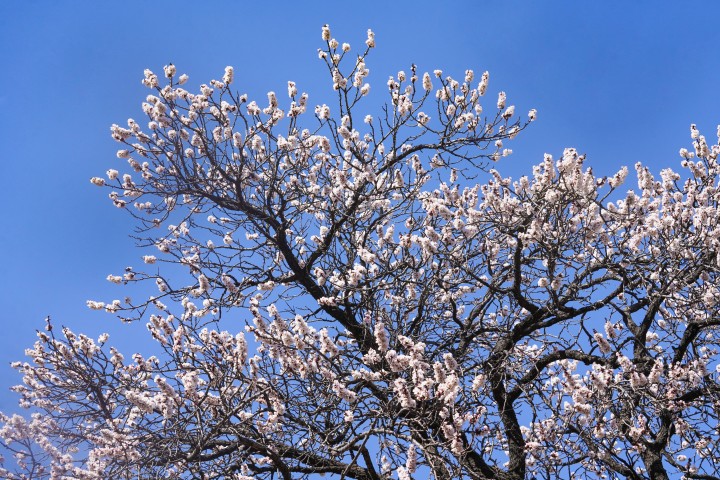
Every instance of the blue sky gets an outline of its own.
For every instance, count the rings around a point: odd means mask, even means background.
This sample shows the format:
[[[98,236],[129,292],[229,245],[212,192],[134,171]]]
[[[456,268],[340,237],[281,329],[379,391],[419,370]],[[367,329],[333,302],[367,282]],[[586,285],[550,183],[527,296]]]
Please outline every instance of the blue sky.
[[[720,34],[715,20],[720,13],[720,3],[655,1],[615,2],[465,2],[459,7],[440,2],[245,2],[141,2],[7,1],[0,2],[0,135],[2,172],[0,249],[2,253],[0,301],[0,411],[14,411],[15,397],[7,389],[19,380],[7,364],[22,357],[47,315],[75,330],[96,334],[108,329],[130,351],[144,326],[122,326],[107,314],[87,310],[85,299],[113,299],[125,294],[104,280],[107,275],[140,263],[141,252],[128,237],[133,224],[88,179],[118,164],[108,126],[141,116],[140,103],[148,92],[140,83],[144,67],[160,72],[169,61],[190,75],[192,86],[221,76],[225,65],[235,65],[237,88],[262,101],[267,90],[285,91],[287,79],[310,93],[310,104],[318,103],[329,86],[315,50],[321,45],[320,26],[329,22],[334,36],[359,48],[369,27],[375,31],[378,45],[368,61],[371,85],[379,91],[389,76],[416,63],[421,71],[439,68],[459,78],[466,68],[491,71],[490,93],[505,90],[520,112],[538,108],[538,120],[513,143],[514,155],[498,164],[499,171],[516,176],[529,171],[545,152],[556,154],[571,146],[588,155],[588,162],[597,174],[611,174],[621,166],[641,161],[655,170],[678,165],[678,148],[689,147],[689,124],[695,122],[710,140],[720,119],[720,67],[716,60]]]

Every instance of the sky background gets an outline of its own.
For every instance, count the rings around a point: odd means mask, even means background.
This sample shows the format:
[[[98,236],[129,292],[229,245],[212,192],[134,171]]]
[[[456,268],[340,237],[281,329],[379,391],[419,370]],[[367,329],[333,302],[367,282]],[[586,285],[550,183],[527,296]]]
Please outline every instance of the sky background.
[[[108,283],[104,277],[140,263],[142,253],[128,236],[132,228],[130,217],[112,206],[103,191],[87,180],[119,165],[108,126],[141,117],[140,104],[149,91],[140,84],[144,67],[161,74],[163,65],[173,62],[181,73],[189,73],[191,87],[221,76],[226,65],[235,66],[237,88],[264,103],[266,91],[286,92],[286,80],[294,80],[315,106],[331,86],[315,51],[321,46],[320,27],[329,22],[334,37],[360,50],[369,27],[376,32],[377,46],[367,61],[374,93],[383,89],[388,76],[415,63],[421,72],[439,68],[460,79],[466,68],[491,72],[490,97],[503,89],[520,113],[536,107],[539,119],[510,146],[515,153],[497,165],[502,174],[517,176],[530,172],[546,151],[558,156],[566,146],[588,154],[587,164],[599,175],[613,174],[620,166],[642,161],[655,172],[679,165],[678,149],[690,146],[689,125],[694,122],[714,144],[716,126],[720,121],[720,67],[718,60],[720,2],[621,1],[593,2],[470,1],[456,7],[444,2],[271,2],[17,1],[0,1],[0,168],[2,172],[0,260],[0,411],[15,412],[16,398],[7,388],[19,381],[8,362],[21,359],[48,314],[56,323],[93,335],[110,330],[113,343],[123,345],[126,355],[142,347],[143,325],[123,326],[109,314],[87,310],[85,300],[123,298],[122,288]]]

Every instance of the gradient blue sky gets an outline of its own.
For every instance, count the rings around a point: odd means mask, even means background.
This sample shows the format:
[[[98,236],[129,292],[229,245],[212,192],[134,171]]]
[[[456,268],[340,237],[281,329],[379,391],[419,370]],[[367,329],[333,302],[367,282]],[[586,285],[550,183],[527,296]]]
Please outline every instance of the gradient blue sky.
[[[444,2],[279,2],[0,1],[0,167],[2,172],[0,249],[4,256],[0,264],[0,411],[15,411],[15,397],[6,389],[19,380],[7,363],[21,358],[48,314],[58,323],[95,335],[107,329],[130,351],[144,332],[144,325],[122,326],[108,314],[88,311],[84,300],[121,298],[123,291],[103,279],[139,262],[142,254],[128,237],[131,220],[107,201],[106,192],[90,185],[88,179],[118,164],[108,126],[141,116],[139,106],[148,91],[139,84],[144,67],[160,72],[171,61],[196,85],[221,76],[225,65],[235,65],[238,88],[263,101],[266,90],[285,91],[287,80],[295,80],[314,106],[329,85],[316,55],[322,23],[330,23],[334,36],[359,48],[369,27],[375,30],[378,46],[369,59],[370,82],[378,92],[389,76],[415,62],[421,71],[439,68],[458,77],[468,68],[491,71],[490,94],[503,89],[521,113],[537,107],[538,119],[512,146],[514,155],[499,164],[500,171],[517,176],[541,160],[544,152],[559,154],[570,145],[587,154],[589,163],[598,174],[611,174],[623,164],[646,163],[655,171],[678,164],[678,149],[689,146],[689,124],[695,122],[710,140],[720,119],[720,68],[718,61],[720,2],[620,1],[492,2],[470,1],[456,7]]]

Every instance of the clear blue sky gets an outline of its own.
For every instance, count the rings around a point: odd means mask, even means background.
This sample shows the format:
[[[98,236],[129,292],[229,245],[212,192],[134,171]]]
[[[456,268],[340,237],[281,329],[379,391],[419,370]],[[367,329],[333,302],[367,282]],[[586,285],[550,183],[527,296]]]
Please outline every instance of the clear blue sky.
[[[116,145],[109,136],[109,125],[142,116],[138,106],[148,91],[139,84],[144,67],[160,72],[169,61],[190,75],[193,86],[221,76],[225,65],[235,65],[238,88],[263,101],[266,90],[285,91],[287,79],[296,81],[300,89],[308,91],[313,106],[328,84],[316,55],[322,24],[329,23],[337,39],[360,47],[368,27],[375,30],[378,46],[369,59],[370,81],[377,92],[391,75],[415,62],[421,71],[439,68],[458,77],[468,68],[491,71],[490,93],[505,90],[520,112],[538,108],[538,119],[512,146],[514,155],[500,163],[499,170],[514,175],[528,171],[547,152],[557,154],[570,145],[585,153],[597,174],[610,174],[623,164],[631,165],[640,159],[655,171],[678,164],[678,148],[689,147],[689,125],[696,122],[710,140],[720,119],[720,65],[718,61],[720,2],[622,1],[593,2],[473,1],[450,7],[450,2],[320,2],[46,1],[0,1],[0,167],[2,171],[0,293],[0,411],[14,411],[15,397],[6,389],[19,380],[7,364],[22,357],[47,315],[75,330],[96,334],[107,329],[130,350],[145,326],[122,327],[110,315],[87,310],[85,299],[109,300],[125,294],[104,278],[140,261],[141,253],[127,236],[131,228],[129,217],[111,206],[103,192],[87,180],[116,165]]]

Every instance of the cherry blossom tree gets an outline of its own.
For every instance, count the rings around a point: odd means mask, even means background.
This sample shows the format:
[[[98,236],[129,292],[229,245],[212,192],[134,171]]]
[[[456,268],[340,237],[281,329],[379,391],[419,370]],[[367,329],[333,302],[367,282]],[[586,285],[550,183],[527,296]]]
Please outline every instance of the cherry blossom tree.
[[[534,109],[522,121],[502,91],[486,100],[489,76],[466,71],[462,79],[410,69],[387,80],[387,102],[380,112],[369,110],[366,60],[376,41],[371,30],[358,56],[323,27],[320,57],[332,83],[333,106],[316,105],[290,81],[285,102],[272,91],[261,104],[233,91],[233,68],[193,93],[183,88],[188,77],[169,64],[161,77],[146,69],[143,82],[151,91],[141,107],[148,120],[112,126],[112,137],[123,145],[117,155],[127,166],[90,181],[109,190],[109,200],[135,218],[144,264],[107,277],[111,283],[148,285],[153,293],[142,300],[87,301],[90,308],[109,312],[128,322],[144,322],[157,347],[156,355],[121,354],[105,334],[96,339],[47,323],[24,363],[14,363],[24,380],[15,390],[29,415],[0,415],[0,440],[15,459],[0,471],[7,478],[102,478],[291,479],[310,478],[387,479],[716,478],[720,469],[718,357],[720,208],[718,145],[710,146],[693,124],[691,151],[681,150],[681,174],[666,168],[656,178],[647,167],[636,163],[637,188],[623,187],[629,169],[598,178],[573,148],[556,159],[548,155],[526,176],[513,180],[489,167],[512,152],[504,145],[536,118]]]

